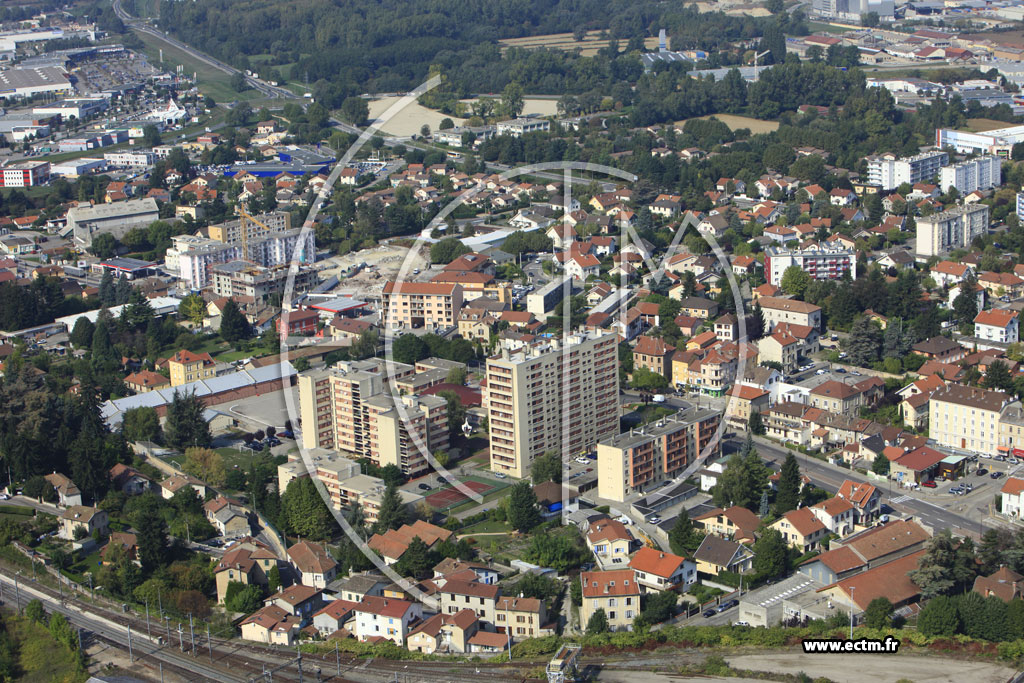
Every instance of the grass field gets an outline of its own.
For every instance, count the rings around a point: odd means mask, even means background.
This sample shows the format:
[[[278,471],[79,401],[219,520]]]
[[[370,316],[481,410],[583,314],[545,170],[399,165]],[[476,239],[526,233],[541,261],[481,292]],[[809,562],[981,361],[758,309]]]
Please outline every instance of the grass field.
[[[747,128],[754,134],[766,133],[776,131],[779,127],[778,121],[766,121],[744,116],[729,114],[718,114],[713,116],[727,125],[730,129],[734,131],[741,128]],[[680,127],[686,122],[685,121],[678,121],[675,125]],[[698,117],[705,120],[713,117],[711,116]]]
[[[146,33],[135,32],[145,46],[144,51],[152,65],[160,65],[160,50],[163,49],[163,68],[171,72],[179,64],[183,66],[186,73],[190,75],[195,71],[198,79],[198,86],[201,92],[212,97],[218,102],[228,102],[236,100],[251,100],[263,97],[258,91],[250,89],[242,93],[236,92],[230,85],[230,75],[192,57],[174,46]]]
[[[1006,127],[1013,125],[1006,122],[983,118],[972,118],[968,120],[967,131],[978,133]]]
[[[501,522],[490,520],[486,520],[469,526],[459,531],[459,535],[467,535],[483,533],[511,532],[511,528],[507,522]]]
[[[570,50],[580,49],[582,54],[590,57],[609,44],[609,39],[600,39],[601,31],[588,31],[583,41],[576,41],[571,33],[562,33],[501,40],[499,43],[503,49],[514,47],[529,49],[544,48],[564,50]],[[650,37],[645,39],[645,46],[649,49],[658,47],[658,37]]]
[[[222,447],[214,450],[222,456],[226,470],[230,470],[236,467],[243,469],[248,468],[251,462],[253,455],[247,450],[241,450],[231,447]],[[172,463],[181,470],[185,460],[184,454],[179,454],[167,459],[167,462]]]
[[[55,681],[70,683],[77,683],[87,680],[89,676],[75,654],[57,642],[43,625],[37,624],[26,618],[12,616],[8,612],[3,619],[8,632],[17,644],[18,681],[26,683],[48,683]]]

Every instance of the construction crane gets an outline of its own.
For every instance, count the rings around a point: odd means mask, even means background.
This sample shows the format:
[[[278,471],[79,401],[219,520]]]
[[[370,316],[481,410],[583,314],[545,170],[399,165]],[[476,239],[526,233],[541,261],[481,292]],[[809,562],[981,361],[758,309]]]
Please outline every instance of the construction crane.
[[[240,216],[240,227],[243,251],[243,260],[251,260],[248,245],[248,230],[247,221],[250,221],[257,226],[261,228],[265,232],[272,232],[272,229],[260,220],[254,217],[240,204],[238,208]]]

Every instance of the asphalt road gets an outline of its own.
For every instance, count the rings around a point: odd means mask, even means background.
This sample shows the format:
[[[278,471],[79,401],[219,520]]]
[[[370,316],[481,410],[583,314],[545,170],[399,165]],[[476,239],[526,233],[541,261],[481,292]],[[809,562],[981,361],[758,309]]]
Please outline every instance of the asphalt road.
[[[986,508],[956,499],[946,501],[935,491],[911,491],[888,486],[884,483],[872,481],[856,472],[838,467],[814,458],[796,453],[802,471],[816,485],[834,494],[845,479],[875,484],[882,494],[882,503],[899,512],[916,517],[936,530],[948,528],[957,533],[979,538],[983,530],[981,519],[987,512]],[[772,443],[757,439],[757,450],[763,458],[780,467],[789,450]],[[743,445],[740,439],[732,438],[727,443],[735,450]],[[970,517],[957,510],[961,506],[965,506],[964,512],[972,513]]]

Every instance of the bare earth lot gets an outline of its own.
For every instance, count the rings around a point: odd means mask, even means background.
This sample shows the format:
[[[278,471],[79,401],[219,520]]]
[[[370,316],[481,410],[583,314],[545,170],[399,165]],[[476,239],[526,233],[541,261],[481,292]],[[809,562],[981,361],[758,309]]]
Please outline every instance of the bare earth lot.
[[[806,654],[800,652],[748,655],[725,658],[731,667],[742,670],[771,671],[778,673],[796,674],[802,671],[813,678],[824,677],[840,683],[859,683],[863,681],[873,681],[877,683],[892,683],[901,679],[908,679],[916,683],[931,682],[947,682],[995,683],[1010,680],[1016,674],[1013,669],[999,664],[917,655],[898,656],[866,654],[860,655]]]
[[[742,128],[746,128],[750,130],[752,134],[756,134],[773,132],[779,128],[779,123],[775,121],[766,121],[744,116],[729,114],[718,114],[713,116],[724,123],[732,130],[736,130]],[[675,125],[680,127],[686,122],[685,121],[678,121]],[[712,118],[712,116],[698,117],[704,119]]]

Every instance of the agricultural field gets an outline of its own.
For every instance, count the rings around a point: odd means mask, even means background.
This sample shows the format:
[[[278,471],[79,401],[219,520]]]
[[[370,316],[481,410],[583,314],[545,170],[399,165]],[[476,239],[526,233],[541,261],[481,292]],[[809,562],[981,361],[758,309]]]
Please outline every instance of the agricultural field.
[[[972,118],[968,120],[966,130],[976,133],[984,132],[996,129],[1008,127],[1010,124],[1004,121],[999,121],[991,119],[981,118]]]
[[[776,121],[766,121],[744,116],[729,114],[718,114],[713,117],[726,124],[730,129],[734,131],[741,128],[748,128],[753,134],[768,133],[778,130],[780,124]],[[676,126],[681,127],[685,122],[685,120],[676,122]],[[712,118],[712,115],[698,118],[707,119]]]

